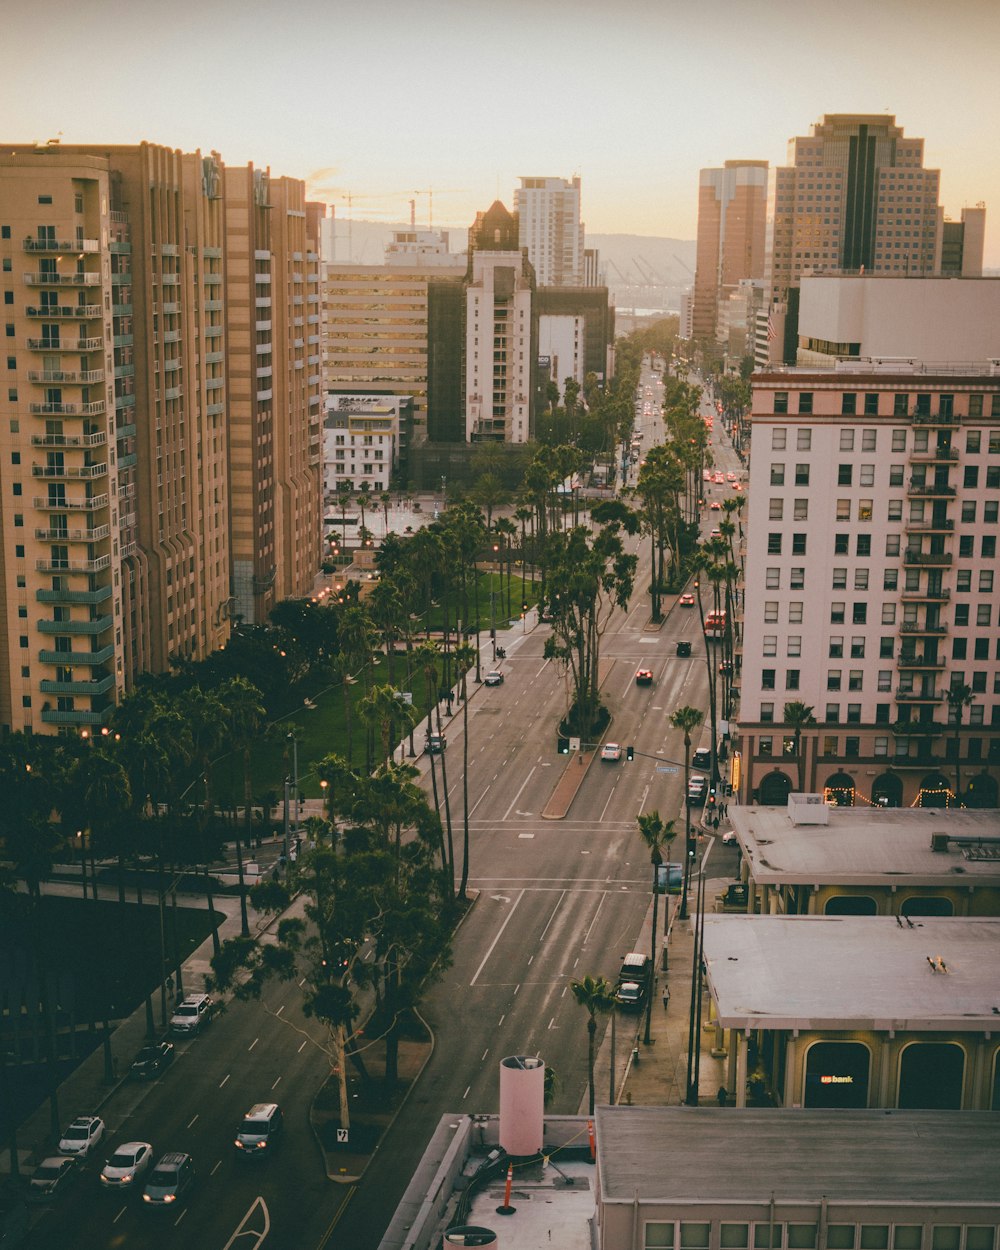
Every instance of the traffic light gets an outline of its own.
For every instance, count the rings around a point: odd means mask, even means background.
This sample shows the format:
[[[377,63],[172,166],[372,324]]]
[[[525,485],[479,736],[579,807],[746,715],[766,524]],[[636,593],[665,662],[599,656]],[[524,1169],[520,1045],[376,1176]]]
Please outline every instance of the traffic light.
[[[631,744],[626,747],[626,759],[631,762],[634,758],[634,748]]]
[[[569,737],[559,736],[557,739],[557,745],[558,753],[563,754],[569,754]]]
[[[528,602],[523,599],[521,607],[522,613],[526,613],[528,609]]]

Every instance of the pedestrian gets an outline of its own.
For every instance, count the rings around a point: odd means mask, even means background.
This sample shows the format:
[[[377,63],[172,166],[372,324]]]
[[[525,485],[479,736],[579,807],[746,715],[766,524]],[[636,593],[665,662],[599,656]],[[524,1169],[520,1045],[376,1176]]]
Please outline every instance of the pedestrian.
[[[717,1099],[719,1107],[722,1108],[726,1106],[728,1096],[726,1087],[721,1084],[717,1092]]]
[[[669,986],[664,985],[662,997],[663,1007],[665,1011],[669,1007],[670,993]]]

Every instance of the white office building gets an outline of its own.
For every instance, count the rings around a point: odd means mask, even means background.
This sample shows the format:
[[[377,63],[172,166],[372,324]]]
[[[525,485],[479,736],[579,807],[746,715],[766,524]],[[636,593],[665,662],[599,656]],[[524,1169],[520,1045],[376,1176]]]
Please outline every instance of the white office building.
[[[549,286],[582,286],[584,273],[584,228],[581,218],[581,192],[579,175],[569,181],[555,177],[521,177],[521,186],[514,191],[514,210],[518,220],[520,246],[527,249],[528,258],[535,271],[538,284]]]

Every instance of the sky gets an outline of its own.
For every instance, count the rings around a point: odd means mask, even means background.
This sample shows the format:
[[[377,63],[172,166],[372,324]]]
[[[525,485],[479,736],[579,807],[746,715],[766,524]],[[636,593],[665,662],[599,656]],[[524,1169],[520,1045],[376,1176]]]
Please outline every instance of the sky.
[[[784,163],[789,137],[807,134],[824,113],[892,113],[907,135],[925,138],[925,166],[941,169],[941,205],[956,220],[963,206],[987,203],[986,265],[1000,268],[1000,100],[995,63],[1000,41],[1000,0],[496,0],[357,0],[164,0],[3,0],[0,111],[8,141],[125,144],[148,140],[184,150],[218,151],[227,164],[253,164],[307,181],[309,195],[335,206],[338,219],[408,221],[414,199],[418,226],[435,225],[464,227],[497,197],[511,207],[520,176],[580,177],[587,231],[695,238],[698,169],[738,158]]]

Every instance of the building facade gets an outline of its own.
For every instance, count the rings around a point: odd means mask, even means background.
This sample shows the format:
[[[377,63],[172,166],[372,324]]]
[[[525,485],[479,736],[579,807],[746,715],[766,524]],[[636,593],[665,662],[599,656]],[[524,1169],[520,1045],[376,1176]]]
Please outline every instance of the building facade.
[[[763,279],[764,273],[768,170],[768,162],[731,160],[722,167],[701,170],[699,180],[698,218],[692,331],[695,338],[715,338],[718,327],[720,302],[744,279]]]
[[[324,430],[324,495],[327,506],[334,504],[341,490],[356,491],[367,489],[372,499],[389,490],[399,463],[401,445],[404,441],[410,401],[405,397],[328,396]]]
[[[803,274],[833,271],[922,277],[942,272],[943,215],[939,203],[940,171],[923,168],[923,140],[906,136],[890,115],[827,115],[812,128],[812,135],[790,139],[788,164],[771,170],[768,198],[765,271],[774,337],[758,341],[758,363],[777,362],[794,363],[798,320],[798,290]],[[961,257],[962,272],[968,277],[982,274],[982,237],[970,228]]]
[[[554,177],[522,177],[520,186],[514,190],[514,210],[519,230],[519,246],[525,249],[539,284],[553,286],[582,286],[584,275],[584,226],[581,220],[581,193],[580,178],[575,176],[570,180]]]
[[[932,365],[886,365],[852,359],[831,370],[781,369],[754,374],[746,550],[738,741],[744,802],[783,803],[790,791],[837,791],[838,801],[871,802],[871,777],[890,765],[902,780],[900,803],[928,806],[977,805],[976,778],[995,778],[1000,767],[1000,589],[995,571],[1000,515],[1000,364],[936,371]],[[815,719],[796,731],[784,709],[791,703],[807,705]]]

